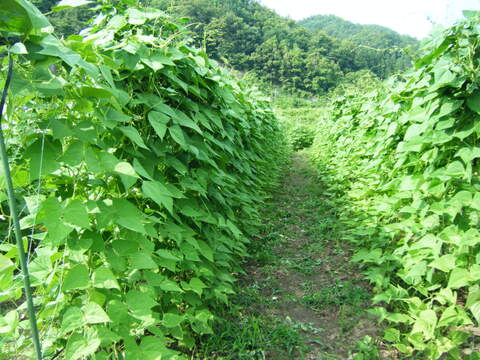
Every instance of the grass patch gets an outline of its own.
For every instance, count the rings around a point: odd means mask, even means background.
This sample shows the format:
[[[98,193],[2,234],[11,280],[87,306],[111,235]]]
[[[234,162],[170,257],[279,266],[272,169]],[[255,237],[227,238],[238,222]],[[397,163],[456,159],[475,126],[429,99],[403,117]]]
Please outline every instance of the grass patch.
[[[301,303],[315,310],[323,310],[329,306],[343,306],[341,305],[359,306],[369,299],[369,294],[366,290],[359,286],[355,285],[351,282],[347,281],[335,281],[335,283],[324,287],[317,291],[309,292],[301,298]]]
[[[304,254],[300,254],[290,263],[289,268],[302,274],[309,275],[314,275],[318,271],[318,267],[322,264],[322,259],[313,259],[309,256]]]
[[[203,345],[202,354],[199,354],[201,359],[244,360],[248,360],[265,359],[267,353],[277,359],[298,359],[307,349],[303,341],[303,336],[300,334],[299,329],[295,329],[289,322],[269,317],[246,316],[229,319],[221,320],[217,322],[214,330],[215,335],[208,337]]]

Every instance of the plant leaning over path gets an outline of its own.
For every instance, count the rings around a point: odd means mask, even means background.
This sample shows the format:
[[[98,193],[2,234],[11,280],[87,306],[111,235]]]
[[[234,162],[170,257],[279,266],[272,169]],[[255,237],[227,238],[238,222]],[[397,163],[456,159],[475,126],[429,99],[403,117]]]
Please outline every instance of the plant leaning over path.
[[[191,47],[177,24],[161,11],[136,9],[134,1],[120,1],[114,6],[104,0],[101,14],[81,36],[72,35],[63,43],[52,36],[48,22],[27,0],[8,0],[0,15],[1,52],[8,51],[16,56],[14,77],[6,115],[8,122],[7,137],[24,239],[26,245],[44,356],[78,359],[95,354],[95,359],[180,359],[193,350],[197,336],[210,333],[215,307],[227,305],[241,257],[247,256],[249,236],[256,231],[259,208],[268,188],[273,184],[286,149],[282,134],[268,105],[261,95],[235,80],[202,52]],[[17,271],[18,255],[12,241],[6,240],[0,246],[0,297],[2,313],[0,317],[0,359],[31,356],[32,349],[21,291],[22,283]],[[5,197],[1,195],[2,216],[9,220]],[[1,224],[0,230],[7,239],[10,229],[8,221]]]
[[[385,340],[393,345],[402,357],[438,359],[447,354],[449,359],[480,359],[478,338],[480,315],[480,237],[479,228],[480,204],[478,166],[480,151],[478,146],[480,107],[479,56],[480,12],[464,12],[467,19],[430,39],[424,50],[425,56],[417,61],[415,70],[385,84],[385,88],[367,95],[349,94],[335,102],[329,118],[322,123],[312,153],[321,174],[332,172],[337,175],[331,180],[351,205],[343,211],[351,226],[344,235],[360,248],[353,259],[364,264],[368,278],[375,284],[377,306],[372,311],[392,326],[385,331]]]

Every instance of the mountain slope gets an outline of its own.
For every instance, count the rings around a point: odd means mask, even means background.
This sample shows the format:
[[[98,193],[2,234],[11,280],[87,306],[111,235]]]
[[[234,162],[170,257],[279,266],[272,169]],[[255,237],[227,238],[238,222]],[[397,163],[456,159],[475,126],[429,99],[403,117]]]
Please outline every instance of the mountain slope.
[[[363,45],[380,49],[397,47],[402,48],[417,45],[417,40],[412,37],[406,35],[402,35],[386,27],[378,25],[366,25],[353,23],[334,15],[314,15],[298,22],[298,24],[310,30],[315,31],[321,30],[333,37],[350,41]]]

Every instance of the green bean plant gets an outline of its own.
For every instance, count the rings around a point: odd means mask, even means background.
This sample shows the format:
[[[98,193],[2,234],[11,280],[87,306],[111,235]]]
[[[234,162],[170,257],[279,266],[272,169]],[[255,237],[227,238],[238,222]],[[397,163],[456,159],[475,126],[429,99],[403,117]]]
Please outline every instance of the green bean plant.
[[[287,145],[268,104],[258,91],[236,80],[201,51],[193,47],[185,31],[168,15],[158,10],[141,8],[132,0],[98,2],[100,15],[91,21],[90,27],[60,42],[46,19],[28,0],[3,0],[0,12],[0,52],[14,55],[14,73],[5,116],[7,145],[29,268],[44,358],[85,359],[187,359],[201,336],[210,334],[216,308],[228,305],[233,283],[259,221],[258,212],[269,188],[273,185]],[[2,241],[0,247],[0,359],[32,358],[33,349],[16,249],[11,234],[11,218],[3,192],[0,199]],[[57,11],[90,2],[79,0],[64,0],[53,10]],[[0,67],[6,68],[7,57],[0,58]],[[4,176],[0,173],[0,187],[5,187]],[[6,79],[2,70],[0,84]]]
[[[359,249],[353,259],[364,264],[367,277],[375,286],[375,306],[372,312],[387,323],[384,340],[392,346],[400,358],[439,359],[479,359],[480,287],[480,195],[479,166],[480,150],[478,141],[480,133],[480,42],[480,12],[466,11],[464,20],[449,29],[438,32],[425,44],[423,57],[418,59],[413,70],[391,79],[376,90],[367,94],[354,93],[346,94],[334,103],[329,114],[318,127],[318,134],[313,146],[313,157],[322,176],[331,176],[332,188],[343,197],[345,205],[343,211],[347,228],[344,235]]]

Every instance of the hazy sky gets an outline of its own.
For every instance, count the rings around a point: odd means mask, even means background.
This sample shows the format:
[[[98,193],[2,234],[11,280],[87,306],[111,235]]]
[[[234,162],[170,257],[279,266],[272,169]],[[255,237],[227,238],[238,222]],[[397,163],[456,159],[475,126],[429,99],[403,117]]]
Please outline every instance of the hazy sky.
[[[333,14],[353,22],[365,24],[379,24],[395,30],[400,33],[422,38],[428,34],[432,28],[432,23],[438,24],[449,25],[462,17],[462,10],[480,10],[480,0],[260,0],[260,2],[282,15],[298,20],[312,15],[323,14]]]

